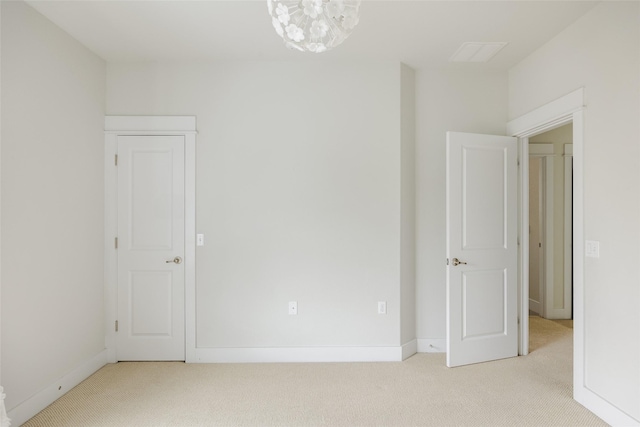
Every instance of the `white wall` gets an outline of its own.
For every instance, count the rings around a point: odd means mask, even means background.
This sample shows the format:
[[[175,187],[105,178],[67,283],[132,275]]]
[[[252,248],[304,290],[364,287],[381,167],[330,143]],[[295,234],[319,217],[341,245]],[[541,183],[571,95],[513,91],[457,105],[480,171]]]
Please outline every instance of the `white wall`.
[[[108,65],[107,112],[112,115],[197,115],[197,232],[205,234],[206,245],[197,249],[197,348],[356,346],[400,346],[401,177],[400,64],[393,62],[324,63],[314,62],[169,63],[113,64]],[[298,301],[298,316],[287,314],[287,301]],[[377,315],[377,301],[387,301],[388,315]]]
[[[478,68],[476,63],[444,69],[421,69],[416,72],[416,117],[417,171],[416,175],[417,197],[417,271],[416,299],[417,338],[434,346],[428,351],[445,351],[446,324],[445,320],[446,306],[445,199],[446,131],[455,131],[504,135],[507,118],[507,74],[499,72],[486,72]]]
[[[509,74],[509,114],[512,119],[583,86],[587,96],[584,132],[584,239],[600,241],[600,258],[586,258],[584,275],[585,355],[585,389],[617,408],[640,423],[640,277],[640,168],[640,58],[640,2],[603,2],[547,44],[512,69]]]
[[[6,402],[9,411],[104,351],[103,301],[103,121],[105,98],[105,63],[22,2],[2,2],[2,99],[1,211],[2,289],[2,381],[7,395]]]

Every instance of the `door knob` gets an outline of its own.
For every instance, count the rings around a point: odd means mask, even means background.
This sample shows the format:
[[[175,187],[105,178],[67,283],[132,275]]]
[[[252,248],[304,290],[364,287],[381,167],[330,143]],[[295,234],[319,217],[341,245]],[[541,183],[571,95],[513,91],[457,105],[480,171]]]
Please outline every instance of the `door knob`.
[[[452,261],[453,266],[456,266],[462,264],[467,264],[467,262],[461,261],[459,259],[455,258],[453,258]]]
[[[180,264],[182,262],[182,258],[178,256],[175,257],[175,258],[171,260],[167,260],[166,263],[171,263]]]

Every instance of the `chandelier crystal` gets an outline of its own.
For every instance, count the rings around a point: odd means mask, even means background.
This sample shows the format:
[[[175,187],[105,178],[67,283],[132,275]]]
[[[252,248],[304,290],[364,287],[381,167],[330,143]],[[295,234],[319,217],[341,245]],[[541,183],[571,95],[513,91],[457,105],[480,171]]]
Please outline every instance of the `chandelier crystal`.
[[[269,12],[272,18],[273,25],[277,33],[284,41],[287,47],[298,50],[319,53],[331,49],[344,41],[359,22],[359,9],[361,0],[267,0]]]

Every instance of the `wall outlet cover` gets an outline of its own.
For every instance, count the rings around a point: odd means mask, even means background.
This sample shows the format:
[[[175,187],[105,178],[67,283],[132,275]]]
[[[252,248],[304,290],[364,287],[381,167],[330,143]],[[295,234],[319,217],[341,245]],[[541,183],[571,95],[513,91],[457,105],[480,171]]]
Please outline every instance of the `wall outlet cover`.
[[[387,312],[386,301],[379,301],[378,304],[378,314],[387,314]]]
[[[297,315],[298,311],[297,302],[295,301],[290,301],[288,307],[289,307],[288,310],[289,315]]]

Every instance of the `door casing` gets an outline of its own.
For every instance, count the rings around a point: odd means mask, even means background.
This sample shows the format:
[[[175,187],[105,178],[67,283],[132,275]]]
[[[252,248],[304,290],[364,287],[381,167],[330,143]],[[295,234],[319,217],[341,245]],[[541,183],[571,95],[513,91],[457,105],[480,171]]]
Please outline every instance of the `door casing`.
[[[104,273],[105,293],[105,344],[107,352],[107,361],[114,364],[117,360],[116,349],[116,334],[115,327],[118,309],[117,294],[118,281],[117,252],[115,241],[117,234],[117,171],[116,167],[117,139],[118,135],[182,135],[185,139],[185,252],[184,256],[185,278],[185,353],[187,362],[194,359],[195,345],[195,248],[196,244],[195,221],[195,180],[196,120],[195,116],[105,116],[105,213],[104,257],[105,269]]]
[[[527,355],[529,351],[529,330],[528,305],[529,285],[528,281],[529,267],[528,263],[529,253],[528,247],[529,243],[528,233],[524,232],[529,223],[529,182],[528,178],[529,138],[536,135],[573,122],[573,273],[574,359],[574,396],[586,391],[584,368],[584,215],[584,107],[584,88],[580,88],[564,96],[511,121],[507,125],[507,135],[518,137],[520,149],[519,190],[520,226],[519,283],[519,355]]]

